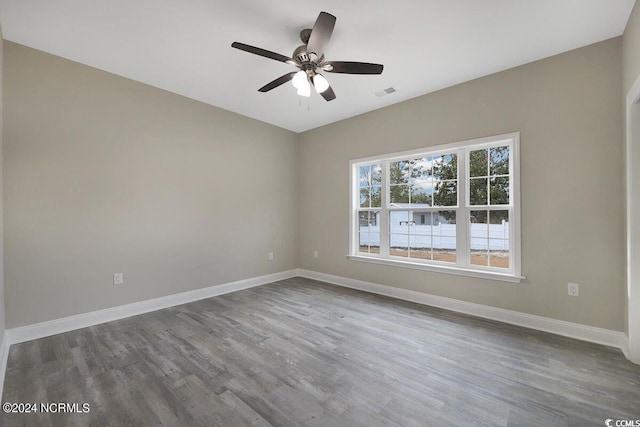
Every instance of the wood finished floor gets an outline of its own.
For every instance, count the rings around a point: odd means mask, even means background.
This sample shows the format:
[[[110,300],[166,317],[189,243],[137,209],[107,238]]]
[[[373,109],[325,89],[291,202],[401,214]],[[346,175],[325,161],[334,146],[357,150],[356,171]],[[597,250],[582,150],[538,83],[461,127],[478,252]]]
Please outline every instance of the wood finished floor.
[[[10,352],[2,402],[65,402],[90,403],[89,414],[4,414],[4,426],[132,425],[167,426],[380,426],[479,426],[605,426],[605,419],[640,419],[640,367],[627,361],[617,349],[601,346],[303,279],[297,278],[12,346]]]

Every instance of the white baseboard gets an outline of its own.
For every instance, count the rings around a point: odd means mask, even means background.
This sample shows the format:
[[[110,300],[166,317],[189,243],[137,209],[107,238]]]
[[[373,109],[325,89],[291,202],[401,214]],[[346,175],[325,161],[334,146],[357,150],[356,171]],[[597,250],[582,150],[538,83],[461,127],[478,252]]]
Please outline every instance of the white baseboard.
[[[594,327],[493,307],[404,289],[302,269],[299,269],[299,276],[325,282],[340,286],[351,288],[444,309],[529,328],[581,340],[619,348],[628,358],[626,334],[622,332]]]
[[[10,345],[53,335],[124,318],[162,309],[216,296],[262,285],[298,276],[298,269],[286,271],[213,286],[124,305],[62,318],[20,327],[12,328],[6,331],[4,343],[7,350]]]
[[[622,344],[620,348],[626,358],[635,363],[637,363],[632,360],[630,356],[629,347],[629,338],[627,334],[623,334]]]

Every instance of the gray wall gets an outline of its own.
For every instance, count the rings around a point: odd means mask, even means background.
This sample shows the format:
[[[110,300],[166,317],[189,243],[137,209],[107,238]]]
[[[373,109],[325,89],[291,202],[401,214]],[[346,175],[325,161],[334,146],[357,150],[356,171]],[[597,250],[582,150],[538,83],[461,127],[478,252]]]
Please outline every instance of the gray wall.
[[[624,277],[623,181],[621,63],[621,38],[616,38],[456,86],[301,134],[300,141],[300,206],[299,259],[301,268],[418,291],[563,320],[615,330],[623,330]],[[351,159],[512,132],[521,131],[522,264],[527,280],[517,284],[377,265],[348,260],[348,164]],[[581,284],[579,298],[567,296],[567,281]],[[320,253],[318,260],[312,257],[316,248]]]
[[[3,190],[4,186],[3,167],[3,97],[3,49],[2,31],[0,27],[0,341],[4,340],[5,322],[5,297],[4,274],[4,225],[3,212]]]
[[[636,2],[626,27],[623,37],[623,93],[624,97],[640,74],[640,2]]]
[[[289,269],[297,267],[297,134],[13,43],[4,42],[5,130],[5,234],[7,327],[15,327]],[[124,286],[113,286],[112,274],[124,272]],[[274,250],[276,260],[268,261],[267,252]]]

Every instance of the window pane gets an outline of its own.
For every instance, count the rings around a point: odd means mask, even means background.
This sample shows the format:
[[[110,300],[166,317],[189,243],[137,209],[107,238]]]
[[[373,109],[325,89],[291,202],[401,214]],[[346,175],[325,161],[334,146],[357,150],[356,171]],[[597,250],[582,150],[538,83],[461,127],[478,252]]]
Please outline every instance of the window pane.
[[[370,216],[369,218],[370,222],[369,227],[370,225],[370,231],[373,231],[379,232],[379,219],[380,211],[372,211],[370,212]]]
[[[455,249],[451,250],[441,250],[434,247],[432,258],[435,261],[445,262],[452,263],[457,263],[457,255]]]
[[[440,181],[435,184],[435,188],[433,196],[433,206],[456,206],[458,201],[457,200],[457,181]]]
[[[409,184],[410,170],[410,163],[407,159],[406,161],[402,161],[394,162],[390,163],[390,184]]]
[[[399,234],[409,234],[409,230],[413,223],[413,218],[409,217],[409,211],[394,211],[389,213],[389,232]]]
[[[409,255],[408,239],[408,235],[402,235],[390,234],[390,255],[395,256],[408,257]]]
[[[368,232],[364,232],[360,231],[358,235],[359,239],[359,251],[362,252],[368,253],[369,251],[369,234]]]
[[[491,175],[509,175],[509,146],[504,146],[502,147],[494,147],[490,149],[490,171]]]
[[[380,235],[377,229],[373,227],[369,227],[365,225],[361,226],[358,235],[358,242],[360,252],[371,253],[380,253]],[[369,214],[369,218],[371,221],[375,221],[375,213],[371,212],[372,213],[360,213],[366,215],[362,215],[361,224],[367,222],[367,214]],[[369,232],[374,229],[377,232]]]
[[[506,251],[508,254],[509,248],[509,241],[505,239],[490,239],[489,242],[489,250],[493,252],[494,251]]]
[[[490,224],[500,224],[507,223],[507,227],[508,227],[509,217],[509,211],[507,210],[494,210],[489,212],[490,222]],[[504,236],[500,235],[501,236],[496,236],[501,238],[505,238]],[[507,237],[508,239],[508,233],[507,235],[506,239]],[[496,237],[492,235],[491,237]]]
[[[471,264],[474,265],[484,266],[488,266],[488,252],[484,251],[472,250],[471,253]]]
[[[438,261],[456,263],[456,211],[441,211],[432,213],[432,244],[433,252],[432,259]]]
[[[390,188],[390,203],[394,204],[395,203],[409,203],[409,199],[410,187],[407,185],[391,185]]]
[[[469,165],[470,164],[469,176],[474,177],[488,176],[488,149],[483,149],[481,150],[470,151]]]
[[[365,187],[367,188],[360,188],[360,207],[366,207],[366,208],[370,207],[370,191],[369,187]]]
[[[433,189],[430,184],[426,185],[424,183],[420,186],[416,185],[412,186],[411,191],[411,205],[418,205],[432,206],[433,201],[432,200]]]
[[[486,249],[486,240],[488,239],[489,235],[487,220],[487,211],[472,211],[471,214],[470,235],[471,239],[471,248],[473,249],[478,248],[482,249]],[[485,246],[477,246],[479,245],[485,245]],[[480,239],[476,240],[473,239]]]
[[[380,252],[380,234],[378,233],[371,232],[369,235],[369,253],[379,254]]]
[[[430,235],[413,235],[409,237],[410,249],[410,257],[425,260],[432,260],[431,256],[432,250],[431,251],[432,244]]]
[[[364,212],[359,212],[358,217],[359,215],[359,221],[360,231],[366,231],[365,228],[379,227],[378,223],[378,219],[379,211],[362,211]],[[379,231],[378,229],[374,230],[372,229],[368,231]]]
[[[411,177],[413,182],[431,181],[432,177],[432,161],[430,157],[429,158],[425,157],[425,158],[414,159],[411,163]]]
[[[433,226],[443,226],[442,230],[442,234],[448,236],[456,236],[456,226],[455,228],[456,221],[456,211],[439,211],[433,213]]]
[[[427,260],[435,260],[456,263],[456,211],[419,212],[403,211],[392,213],[390,240],[391,255]]]
[[[509,269],[510,237],[509,210],[497,210],[489,212],[489,250],[490,254],[489,265],[493,267],[505,268]]]
[[[359,223],[360,231],[367,231],[370,224],[370,212],[359,212],[358,216],[359,218]]]
[[[485,210],[481,211],[470,211],[470,246],[471,264],[486,266],[488,265],[488,248],[489,234],[488,211]]]
[[[487,178],[471,178],[470,181],[470,205],[487,205]]]
[[[374,186],[370,188],[371,207],[381,207],[381,196],[382,192],[380,186]]]
[[[475,210],[470,212],[470,222],[473,223],[483,224],[487,224],[488,215],[488,211],[486,210]]]
[[[471,264],[476,265],[488,266],[509,269],[509,210],[497,210],[493,211],[483,210],[481,211],[471,211],[470,216],[470,236]]]
[[[489,242],[489,265],[492,267],[506,268],[507,270],[509,267],[509,241],[502,239],[490,239]],[[495,225],[491,225],[491,227],[495,227]]]
[[[372,185],[380,185],[382,181],[382,167],[380,164],[376,164],[371,166],[371,181]]]
[[[415,235],[421,235],[423,236],[428,235],[430,236],[432,232],[431,228],[432,220],[432,212],[413,212],[412,217],[414,224],[410,229],[410,234]]]
[[[509,177],[498,177],[496,178],[491,178],[490,183],[490,197],[491,205],[509,205]]]
[[[449,155],[444,155],[433,158],[433,175],[435,180],[457,180],[457,154],[451,154]]]
[[[361,166],[359,169],[359,186],[362,187],[366,187],[370,186],[370,171],[371,167],[369,166]]]

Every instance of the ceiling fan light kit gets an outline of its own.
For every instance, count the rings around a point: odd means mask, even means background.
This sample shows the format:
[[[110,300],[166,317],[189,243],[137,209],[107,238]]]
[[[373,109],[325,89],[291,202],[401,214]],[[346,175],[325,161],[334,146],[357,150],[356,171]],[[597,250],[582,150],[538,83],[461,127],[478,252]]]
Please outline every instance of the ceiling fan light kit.
[[[277,53],[253,46],[238,42],[232,43],[232,47],[251,53],[295,66],[300,71],[287,73],[257,90],[267,92],[291,80],[293,85],[297,90],[298,95],[309,97],[311,92],[311,84],[316,90],[327,102],[337,98],[326,78],[317,71],[347,74],[359,74],[380,75],[383,70],[383,65],[379,64],[343,61],[325,61],[324,52],[333,32],[336,20],[335,16],[321,11],[312,29],[305,29],[300,32],[300,38],[304,44],[295,49],[291,58]]]
[[[319,94],[320,94],[326,91],[329,87],[330,86],[326,78],[320,74],[316,74],[313,78],[313,83],[316,90]]]
[[[310,97],[310,84],[308,80],[307,72],[301,70],[295,73],[292,79],[292,84],[297,90],[297,94],[306,97]]]

